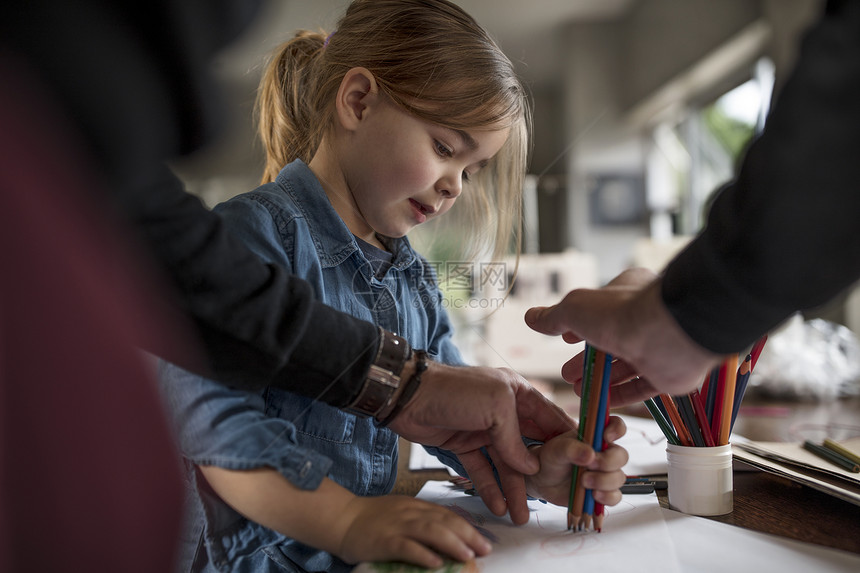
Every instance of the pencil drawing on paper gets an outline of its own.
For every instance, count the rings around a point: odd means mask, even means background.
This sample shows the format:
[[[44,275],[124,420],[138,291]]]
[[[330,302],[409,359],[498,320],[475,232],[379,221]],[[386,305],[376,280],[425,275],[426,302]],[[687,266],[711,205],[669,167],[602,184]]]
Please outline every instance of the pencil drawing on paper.
[[[548,558],[554,558],[571,556],[584,551],[593,550],[597,550],[601,548],[600,536],[595,531],[579,532],[566,531],[549,537],[540,541],[540,551]]]
[[[484,527],[486,517],[478,513],[473,513],[454,503],[450,503],[445,506],[462,517],[474,527],[485,537],[494,543],[499,543],[499,537]]]

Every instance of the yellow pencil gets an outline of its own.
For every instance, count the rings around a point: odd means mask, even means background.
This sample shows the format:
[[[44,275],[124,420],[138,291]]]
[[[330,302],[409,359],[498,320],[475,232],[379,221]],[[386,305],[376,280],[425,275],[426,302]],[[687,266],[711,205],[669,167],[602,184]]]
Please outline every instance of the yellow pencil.
[[[860,465],[860,454],[852,451],[835,441],[829,438],[825,438],[823,445],[826,448],[838,453],[856,463]]]

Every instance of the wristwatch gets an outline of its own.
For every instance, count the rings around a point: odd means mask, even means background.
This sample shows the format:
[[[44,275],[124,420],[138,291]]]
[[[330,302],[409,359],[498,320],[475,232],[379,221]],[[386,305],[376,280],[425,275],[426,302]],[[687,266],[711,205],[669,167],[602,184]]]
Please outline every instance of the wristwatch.
[[[405,339],[383,329],[379,327],[380,337],[380,342],[376,357],[371,365],[362,388],[354,400],[343,409],[348,412],[362,417],[375,416],[391,403],[391,400],[401,383],[400,375],[406,362],[411,358],[412,351]]]

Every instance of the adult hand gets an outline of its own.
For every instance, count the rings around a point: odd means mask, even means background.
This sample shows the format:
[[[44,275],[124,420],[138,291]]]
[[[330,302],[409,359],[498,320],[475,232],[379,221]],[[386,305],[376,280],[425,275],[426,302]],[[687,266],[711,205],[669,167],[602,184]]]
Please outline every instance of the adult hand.
[[[622,273],[602,289],[574,289],[555,306],[530,308],[526,313],[525,321],[533,330],[550,335],[562,335],[565,341],[573,343],[585,340],[617,359],[612,368],[612,405],[616,407],[640,401],[660,393],[679,394],[689,392],[703,380],[705,373],[724,358],[701,347],[689,338],[676,322],[662,302],[659,277],[644,269],[631,269]],[[583,355],[579,354],[562,367],[562,378],[578,386],[581,382]]]
[[[391,423],[389,427],[412,442],[443,448],[456,454],[488,508],[496,515],[503,515],[507,509],[514,524],[528,521],[524,474],[535,474],[539,468],[538,459],[523,445],[522,436],[544,441],[575,428],[575,421],[512,370],[483,367],[454,367],[431,362],[413,399]],[[493,463],[488,462],[481,447],[487,447]],[[498,472],[501,491],[493,473],[493,464]]]

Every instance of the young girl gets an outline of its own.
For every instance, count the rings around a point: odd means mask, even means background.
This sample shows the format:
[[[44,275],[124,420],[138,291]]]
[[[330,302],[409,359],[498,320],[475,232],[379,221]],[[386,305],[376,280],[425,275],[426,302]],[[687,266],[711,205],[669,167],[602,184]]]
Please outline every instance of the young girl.
[[[510,62],[481,28],[459,8],[444,0],[355,0],[330,36],[302,32],[281,47],[263,76],[258,102],[260,129],[268,155],[262,187],[216,207],[228,225],[260,255],[311,282],[320,301],[367,320],[401,336],[432,359],[449,364],[462,364],[430,265],[413,251],[405,235],[409,230],[448,211],[461,194],[477,217],[470,229],[503,252],[517,223],[527,144],[527,109],[524,93]],[[164,364],[162,370],[163,389],[176,419],[182,452],[190,463],[191,508],[181,571],[348,571],[358,561],[399,560],[433,568],[442,564],[440,554],[463,560],[489,552],[491,546],[472,526],[449,510],[408,497],[388,495],[395,481],[398,436],[376,422],[270,386],[256,393],[235,390]],[[568,433],[537,446],[542,469],[524,483],[501,483],[507,496],[532,494],[556,503],[566,503],[572,462],[597,470],[587,474],[600,502],[618,503],[627,453],[615,446],[598,456]],[[623,425],[616,419],[608,433],[610,440],[623,434]]]

